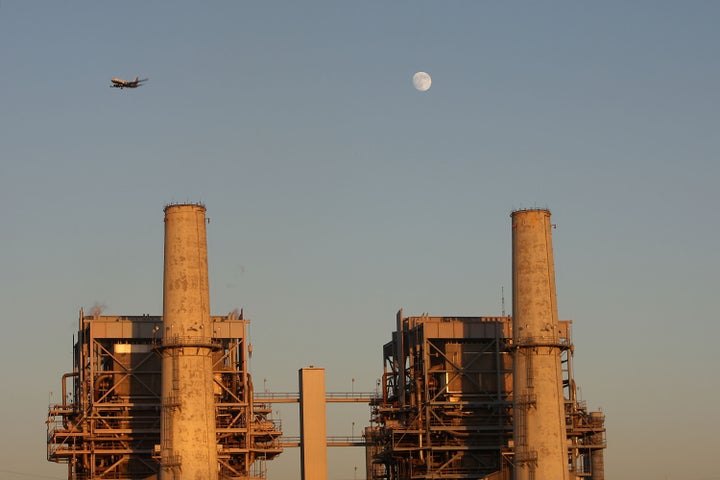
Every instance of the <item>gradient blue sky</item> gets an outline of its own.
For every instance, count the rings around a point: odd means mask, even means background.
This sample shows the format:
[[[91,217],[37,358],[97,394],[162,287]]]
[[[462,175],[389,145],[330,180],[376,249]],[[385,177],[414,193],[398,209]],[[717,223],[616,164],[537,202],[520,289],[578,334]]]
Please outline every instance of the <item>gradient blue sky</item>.
[[[397,308],[409,315],[500,315],[502,286],[510,303],[510,211],[526,206],[552,209],[560,318],[574,320],[575,372],[584,400],[607,414],[606,474],[609,479],[720,479],[717,460],[720,393],[718,338],[720,133],[720,3],[708,1],[512,2],[433,1],[356,2],[0,1],[0,223],[1,400],[0,477],[8,480],[63,479],[65,469],[45,461],[45,422],[48,400],[58,401],[61,375],[72,368],[71,345],[79,308],[104,303],[107,314],[161,314],[163,207],[168,202],[199,201],[207,204],[212,313],[224,314],[240,306],[251,320],[255,384],[276,391],[296,390],[298,367],[325,366],[329,391],[372,390],[382,371],[382,344],[390,339]],[[362,450],[331,449],[330,480],[347,480],[364,471]],[[367,423],[370,410],[331,406],[329,434],[345,435]],[[269,479],[299,480],[296,450],[271,465]],[[122,91],[108,88],[110,77],[150,76],[144,88]],[[431,73],[434,85],[426,94],[413,90],[411,76],[420,69]],[[293,412],[280,411],[288,433],[293,434]]]

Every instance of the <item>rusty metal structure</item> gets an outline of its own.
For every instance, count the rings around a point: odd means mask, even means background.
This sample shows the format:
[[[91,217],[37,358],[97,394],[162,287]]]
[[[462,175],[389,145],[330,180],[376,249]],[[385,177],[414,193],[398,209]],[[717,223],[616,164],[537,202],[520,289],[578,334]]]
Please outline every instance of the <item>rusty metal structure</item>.
[[[366,480],[544,480],[604,480],[605,418],[601,411],[590,411],[578,396],[573,371],[572,322],[558,320],[549,210],[536,209],[513,212],[513,316],[405,316],[399,310],[391,340],[383,346],[383,371],[376,393],[325,393],[323,368],[300,369],[300,393],[273,394],[266,391],[255,394],[248,366],[252,349],[247,340],[247,324],[241,311],[224,316],[210,316],[204,206],[192,204],[166,206],[164,316],[105,316],[96,311],[86,316],[81,309],[71,371],[62,376],[62,402],[50,406],[47,422],[47,460],[68,464],[68,480],[124,479],[143,480],[258,480],[266,477],[265,461],[273,459],[286,447],[301,447],[303,476],[324,479],[327,473],[326,447],[366,447]],[[370,403],[371,421],[361,437],[327,438],[324,419],[327,402]],[[272,403],[300,404],[301,438],[283,438],[280,423],[272,419]]]
[[[570,321],[558,321],[550,229],[550,211],[534,209],[513,212],[513,316],[489,317],[405,317],[398,311],[393,339],[383,347],[384,370],[381,383],[382,396],[371,402],[373,425],[365,429],[367,468],[367,478],[372,480],[489,479],[504,480],[575,479],[604,480],[605,427],[603,412],[588,412],[585,403],[578,400],[572,366],[573,352]]]
[[[72,371],[62,376],[62,403],[50,406],[48,418],[48,460],[68,464],[68,480],[103,479],[136,479],[155,478],[160,472],[161,415],[164,408],[179,408],[171,401],[163,402],[161,388],[162,342],[161,332],[162,320],[159,316],[119,316],[85,315],[81,310]],[[215,425],[220,478],[242,480],[263,478],[264,460],[270,460],[282,451],[278,441],[281,434],[278,424],[270,418],[271,410],[270,404],[254,401],[251,377],[247,370],[246,320],[234,312],[228,316],[211,316]]]
[[[384,367],[381,396],[371,402],[373,425],[365,429],[367,480],[450,479],[511,479],[516,465],[513,436],[513,342],[511,317],[403,317],[401,311],[397,314],[398,330],[392,333],[392,340],[383,347]],[[578,400],[572,366],[574,349],[571,337],[571,321],[559,321],[558,338],[561,345],[562,384],[564,401],[563,414],[567,438],[567,457],[571,478],[586,478],[590,480],[604,480],[603,451],[606,445],[603,412],[588,412],[585,402]]]
[[[401,310],[397,315],[397,329],[383,349],[384,371],[381,384],[382,397],[372,403],[372,421],[378,425],[366,428],[365,435],[368,446],[368,479],[387,480],[445,478],[479,478],[502,468],[504,453],[512,436],[511,392],[512,378],[512,359],[508,347],[510,320],[503,317],[403,317]]]
[[[213,478],[240,480],[265,478],[264,462],[280,454],[280,425],[272,420],[270,404],[254,401],[253,387],[248,367],[247,320],[238,311],[225,316],[209,316],[204,206],[186,204],[166,206],[166,252],[164,316],[102,316],[97,312],[86,317],[81,310],[71,372],[62,376],[62,403],[50,406],[48,417],[47,456],[50,461],[68,464],[68,480]]]

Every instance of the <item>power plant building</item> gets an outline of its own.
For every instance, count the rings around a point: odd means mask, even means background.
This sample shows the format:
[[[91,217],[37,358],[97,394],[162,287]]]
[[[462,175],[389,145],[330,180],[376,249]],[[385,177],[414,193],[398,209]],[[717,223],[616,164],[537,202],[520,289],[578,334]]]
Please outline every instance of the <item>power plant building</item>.
[[[403,317],[400,311],[397,316],[399,326],[383,349],[384,364],[381,396],[372,402],[372,426],[365,429],[368,480],[445,479],[476,479],[511,480],[518,465],[532,469],[542,454],[528,455],[526,445],[516,454],[514,437],[513,354],[512,318],[508,317]],[[605,446],[604,415],[600,412],[588,412],[585,402],[578,401],[572,369],[571,321],[559,321],[558,332],[561,354],[563,399],[562,414],[566,437],[563,464],[573,479],[604,480],[603,450]],[[525,396],[518,400],[519,408],[535,408],[537,399]]]
[[[365,430],[368,463],[367,478],[372,480],[481,479],[513,480],[576,479],[604,480],[605,429],[603,412],[588,412],[585,403],[578,400],[572,366],[573,350],[570,321],[558,321],[551,233],[550,212],[544,208],[512,212],[513,317],[405,317],[398,311],[396,322],[397,329],[383,349],[384,370],[381,383],[382,395],[372,402],[372,426]]]
[[[121,479],[264,479],[264,461],[272,459],[282,451],[278,441],[281,431],[271,419],[271,405],[254,401],[252,380],[248,367],[247,321],[238,312],[223,316],[209,316],[205,207],[187,204],[166,206],[164,316],[124,316],[80,315],[72,372],[62,376],[62,404],[50,406],[48,420],[48,460],[68,464],[68,480]]]
[[[367,480],[418,480],[441,479],[474,480],[604,480],[605,425],[603,412],[589,410],[578,397],[574,376],[571,322],[558,320],[549,210],[535,209],[512,212],[513,311],[511,316],[406,316],[399,310],[390,341],[382,347],[383,367],[376,394],[370,401],[370,421],[360,442],[350,441],[348,445],[365,445]],[[284,443],[279,422],[274,421],[268,392],[255,397],[249,365],[250,348],[242,311],[223,316],[210,316],[205,207],[195,204],[168,205],[166,209],[163,316],[125,316],[85,315],[81,309],[71,371],[62,376],[62,403],[49,406],[47,460],[68,464],[68,480],[122,479],[144,480],[257,480],[267,477],[266,461],[274,458],[293,442]],[[324,369],[311,367],[300,370],[299,386],[301,469],[303,479],[327,478],[327,450],[325,404],[338,398],[325,398]]]

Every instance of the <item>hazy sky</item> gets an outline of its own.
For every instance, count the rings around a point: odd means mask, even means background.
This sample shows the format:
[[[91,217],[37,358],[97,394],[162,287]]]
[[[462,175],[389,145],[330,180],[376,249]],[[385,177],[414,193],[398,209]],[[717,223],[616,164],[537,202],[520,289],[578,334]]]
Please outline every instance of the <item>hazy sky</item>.
[[[510,306],[510,212],[517,207],[551,208],[560,318],[574,320],[575,375],[590,409],[603,408],[607,417],[607,479],[720,479],[717,459],[720,393],[718,338],[720,133],[720,2],[611,1],[607,2],[375,1],[354,2],[44,1],[0,0],[0,310],[2,314],[0,477],[9,480],[64,479],[66,466],[46,462],[45,423],[48,401],[58,401],[62,374],[72,369],[71,349],[79,308],[104,303],[107,314],[162,314],[163,205],[170,202],[203,202],[207,205],[211,300],[214,315],[242,307],[250,319],[255,385],[274,391],[297,391],[297,369],[307,365],[325,366],[329,391],[372,391],[382,372],[382,345],[390,339],[399,307],[408,315],[500,315],[502,287]],[[332,449],[329,480],[364,478],[361,449]],[[330,406],[329,435],[348,435],[368,423],[369,409]],[[270,465],[269,480],[299,480],[296,449]],[[108,89],[110,77],[150,77],[142,89]],[[412,87],[412,74],[420,69],[432,74],[432,88],[423,94]],[[288,434],[296,434],[292,411],[280,411]]]

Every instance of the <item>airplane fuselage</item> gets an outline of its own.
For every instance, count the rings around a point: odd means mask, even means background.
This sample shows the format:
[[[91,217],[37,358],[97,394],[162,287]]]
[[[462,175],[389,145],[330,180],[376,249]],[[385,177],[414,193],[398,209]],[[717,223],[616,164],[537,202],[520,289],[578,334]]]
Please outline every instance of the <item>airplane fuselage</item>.
[[[120,89],[127,88],[136,88],[142,85],[143,82],[147,81],[147,79],[142,79],[142,80],[137,77],[131,81],[126,81],[120,78],[115,77],[111,79],[112,85],[109,87],[120,88]]]

